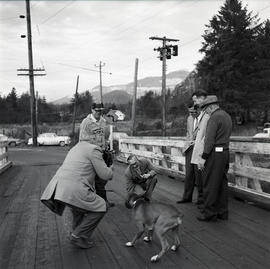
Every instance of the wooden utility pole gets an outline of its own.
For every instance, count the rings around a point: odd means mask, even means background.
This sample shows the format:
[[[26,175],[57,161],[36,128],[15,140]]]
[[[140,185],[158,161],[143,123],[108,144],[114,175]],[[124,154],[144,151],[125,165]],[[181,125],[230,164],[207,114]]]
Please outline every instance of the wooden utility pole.
[[[105,63],[103,63],[100,61],[99,65],[96,65],[94,66],[99,68],[100,82],[100,102],[103,103],[103,99],[102,86],[102,67],[106,66],[105,65]]]
[[[75,91],[74,106],[73,115],[72,130],[72,136],[73,142],[75,145],[75,126],[76,116],[77,104],[78,90],[79,78],[79,74],[77,77],[76,89]]]
[[[37,130],[38,128],[38,91],[36,91],[35,103],[36,113],[36,118]]]
[[[37,135],[36,116],[35,101],[34,82],[33,58],[32,49],[32,42],[31,23],[30,3],[30,0],[26,0],[26,13],[27,27],[28,47],[28,52],[29,70],[29,74],[30,92],[30,96],[31,116],[32,133],[33,141],[33,146],[36,147],[37,145]]]
[[[135,62],[135,66],[134,83],[133,97],[132,108],[132,135],[133,137],[136,133],[136,102],[137,90],[137,86],[138,70],[138,58],[136,58]]]
[[[158,40],[162,41],[162,47],[153,50],[156,50],[160,52],[160,56],[159,57],[161,61],[162,59],[162,135],[166,137],[166,59],[170,59],[171,55],[176,56],[178,55],[178,48],[177,46],[167,45],[167,42],[175,42],[179,41],[178,39],[174,39],[166,38],[166,36],[162,37],[151,37],[148,39],[154,40]],[[171,52],[171,48],[173,48],[173,52]]]
[[[166,56],[167,52],[166,47],[166,41],[167,40],[163,39],[163,47],[164,49],[162,51],[162,124],[162,136],[166,136]]]

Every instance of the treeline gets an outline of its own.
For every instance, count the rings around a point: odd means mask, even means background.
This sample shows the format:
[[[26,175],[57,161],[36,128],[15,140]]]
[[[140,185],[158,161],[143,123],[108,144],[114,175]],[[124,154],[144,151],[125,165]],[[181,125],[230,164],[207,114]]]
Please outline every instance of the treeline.
[[[24,93],[18,96],[15,88],[13,88],[10,93],[6,96],[0,96],[0,123],[17,123],[19,124],[30,123],[30,116],[31,118],[30,109],[30,97],[29,93]],[[46,120],[46,122],[53,122],[59,120],[59,113],[55,110],[54,106],[47,103],[45,97],[41,98],[38,98],[38,105],[39,117],[41,121]]]

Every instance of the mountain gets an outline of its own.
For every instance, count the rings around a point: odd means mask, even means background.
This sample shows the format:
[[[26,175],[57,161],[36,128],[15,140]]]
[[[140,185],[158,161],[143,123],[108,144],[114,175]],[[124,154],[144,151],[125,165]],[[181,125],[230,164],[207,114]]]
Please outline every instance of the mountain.
[[[131,95],[124,91],[119,90],[115,90],[113,91],[112,91],[103,95],[103,102],[108,104],[109,103],[113,103],[117,105],[118,104],[125,104],[132,100],[132,95]]]
[[[49,103],[51,103],[55,105],[59,105],[71,103],[71,99],[73,99],[69,96],[64,96],[66,97],[63,97],[59,99],[55,100]]]
[[[104,103],[114,103],[116,104],[127,103],[131,100],[133,93],[134,84],[132,81],[131,83],[125,84],[106,86],[102,86]],[[149,91],[152,91],[156,93],[160,93],[162,86],[162,78],[158,76],[154,76],[152,77],[146,77],[138,80],[137,91],[137,98],[139,98]],[[178,85],[188,76],[189,72],[186,70],[176,70],[178,71],[171,72],[166,75],[166,87],[174,90],[176,85]],[[100,95],[99,86],[95,86],[90,92],[95,102],[100,102]],[[51,102],[55,104],[60,104],[69,103],[72,98],[67,96],[60,99]]]
[[[149,91],[152,91],[156,93],[160,93],[161,92],[162,82],[162,78],[157,76],[152,76],[154,77],[148,77],[141,79],[138,80],[137,93],[137,97],[140,97]],[[188,76],[189,72],[185,70],[179,70],[177,71],[171,72],[166,75],[166,86],[172,90],[174,90],[175,86],[180,83]],[[122,91],[127,93],[131,95],[132,97],[133,93],[134,84],[132,81],[131,83],[119,85],[115,85],[104,87],[103,88],[103,96],[110,92],[116,91],[117,92]],[[97,86],[92,89],[91,94],[96,102],[100,100],[99,86]]]

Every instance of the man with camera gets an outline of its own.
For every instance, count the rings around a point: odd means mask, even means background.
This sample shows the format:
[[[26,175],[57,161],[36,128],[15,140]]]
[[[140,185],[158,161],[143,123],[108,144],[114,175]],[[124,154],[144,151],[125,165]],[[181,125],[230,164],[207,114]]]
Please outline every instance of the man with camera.
[[[107,140],[109,136],[109,126],[108,126],[106,121],[102,115],[104,110],[104,108],[103,103],[93,103],[92,105],[91,112],[82,122],[80,126],[80,133],[79,140],[81,140],[81,136],[85,127],[88,123],[90,123],[99,127],[103,129],[104,136],[103,137],[103,155],[102,155],[105,162],[108,167],[112,167],[111,166],[113,162],[113,156],[112,152],[109,147]],[[112,207],[116,205],[115,204],[111,202],[108,201],[105,187],[107,183],[107,181],[101,179],[97,176],[95,183],[96,193],[103,198],[106,202],[108,207]]]

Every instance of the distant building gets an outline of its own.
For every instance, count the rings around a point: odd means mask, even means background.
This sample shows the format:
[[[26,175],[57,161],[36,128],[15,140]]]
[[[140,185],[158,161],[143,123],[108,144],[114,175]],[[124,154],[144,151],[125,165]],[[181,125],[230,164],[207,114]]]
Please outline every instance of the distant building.
[[[119,110],[113,110],[111,109],[106,115],[107,117],[111,117],[113,122],[118,121],[123,121],[125,118],[125,114]]]

